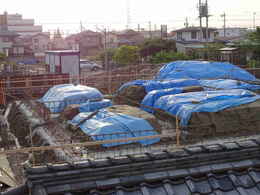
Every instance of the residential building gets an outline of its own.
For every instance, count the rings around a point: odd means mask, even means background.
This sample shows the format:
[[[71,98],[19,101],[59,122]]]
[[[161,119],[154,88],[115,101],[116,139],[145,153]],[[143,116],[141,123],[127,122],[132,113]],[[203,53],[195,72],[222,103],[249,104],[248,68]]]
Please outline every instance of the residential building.
[[[45,55],[45,51],[51,49],[51,45],[50,34],[48,33],[38,33],[32,36],[31,37],[31,44],[32,50],[34,54],[35,57],[44,57]]]
[[[117,33],[118,45],[118,46],[125,45],[137,45],[144,41],[144,36],[138,32],[133,30],[127,30],[125,31],[124,31]]]
[[[68,45],[69,49],[75,49],[79,48],[81,56],[90,56],[97,55],[103,48],[102,38],[102,34],[101,33],[88,30],[72,35],[66,38],[66,41]]]
[[[61,33],[59,29],[54,33],[53,39],[51,41],[51,46],[52,50],[62,50],[71,49],[68,46],[68,45],[65,39],[63,38]]]
[[[38,25],[35,25],[34,19],[23,19],[23,16],[20,14],[9,14],[6,12],[2,15],[0,15],[0,17],[6,17],[7,21],[7,28],[10,32],[11,31],[18,33],[20,35],[31,35],[42,32],[42,26]],[[2,25],[1,21],[0,24],[1,25]]]
[[[162,31],[161,30],[149,31],[141,30],[143,31],[139,31],[139,33],[145,38],[143,39],[148,39],[161,38],[162,36]]]
[[[220,37],[237,37],[244,36],[248,33],[248,29],[246,28],[221,28],[222,29],[217,29],[217,36]]]
[[[211,42],[211,43],[215,41],[216,33],[216,29],[214,28],[208,28],[208,36],[206,36],[206,28],[194,27],[187,27],[171,32],[170,34],[173,36],[170,38],[176,40],[176,47],[178,52],[184,53],[188,54],[193,52],[196,50],[200,50],[204,48],[205,47],[205,43]]]
[[[208,36],[206,36],[206,28],[194,27],[185,27],[187,28],[183,28],[175,31],[173,31],[177,33],[176,40],[179,41],[188,41],[192,42],[196,41],[203,42],[213,42],[216,36],[216,29],[214,28],[208,28]]]

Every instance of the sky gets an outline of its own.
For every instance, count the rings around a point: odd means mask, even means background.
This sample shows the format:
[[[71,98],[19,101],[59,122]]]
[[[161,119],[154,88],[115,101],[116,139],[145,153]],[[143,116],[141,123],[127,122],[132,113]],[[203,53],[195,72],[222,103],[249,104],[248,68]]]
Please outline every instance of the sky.
[[[64,0],[16,0],[3,0],[1,3],[0,12],[6,11],[10,14],[17,13],[22,14],[24,18],[33,18],[37,24],[43,25],[44,31],[52,31],[58,28],[65,34],[69,34],[80,30],[80,21],[85,29],[100,30],[106,28],[110,30],[116,30],[125,29],[127,22],[127,1],[129,5],[130,27],[134,29],[140,24],[141,28],[148,29],[150,20],[152,24],[152,29],[158,29],[161,24],[167,24],[170,31],[184,26],[186,16],[190,25],[199,25],[197,5],[199,0],[127,0],[76,0],[72,1]],[[227,27],[253,27],[253,13],[256,12],[256,25],[260,25],[260,0],[208,0],[209,4],[210,17],[209,24],[212,27],[223,27],[223,19],[220,14],[226,13]]]

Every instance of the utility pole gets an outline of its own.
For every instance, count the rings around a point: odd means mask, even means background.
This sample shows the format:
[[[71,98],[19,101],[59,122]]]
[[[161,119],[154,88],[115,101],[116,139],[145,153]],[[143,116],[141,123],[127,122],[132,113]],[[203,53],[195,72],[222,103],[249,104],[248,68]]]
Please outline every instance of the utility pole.
[[[253,29],[256,29],[256,12],[254,12],[253,15]]]
[[[224,37],[226,37],[226,16],[225,11],[223,15],[220,16],[223,17],[224,25],[223,27],[224,31]]]
[[[184,24],[187,29],[189,27],[188,18],[189,17],[186,17],[185,22]]]
[[[109,70],[108,64],[108,60],[107,47],[107,30],[105,27],[104,32],[104,59],[105,57],[104,61],[105,69],[108,70]]]
[[[199,0],[199,13],[200,27],[200,37],[199,38],[201,42],[203,37],[202,23],[202,7],[201,0]]]
[[[82,21],[80,21],[80,32],[83,32],[83,28]]]
[[[208,26],[209,26],[208,22],[209,20],[208,7],[208,0],[206,0],[206,41],[208,44],[209,38],[209,31]]]
[[[152,31],[151,26],[151,21],[149,21],[149,34],[150,40],[152,38],[152,34],[151,29]]]

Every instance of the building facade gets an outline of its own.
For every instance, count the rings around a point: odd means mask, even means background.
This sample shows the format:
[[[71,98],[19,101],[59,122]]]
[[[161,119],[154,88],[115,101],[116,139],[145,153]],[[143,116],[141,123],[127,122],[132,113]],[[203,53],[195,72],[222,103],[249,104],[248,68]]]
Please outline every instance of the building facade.
[[[184,28],[174,31],[176,34],[176,40],[179,41],[190,41],[209,42],[213,42],[217,34],[216,33],[216,29],[214,28],[209,28],[208,31],[208,37],[206,33],[206,28],[194,27],[187,27],[185,28]]]
[[[237,37],[244,36],[248,33],[248,29],[246,28],[224,28],[226,29],[220,28],[222,29],[217,29],[217,33],[218,37]]]

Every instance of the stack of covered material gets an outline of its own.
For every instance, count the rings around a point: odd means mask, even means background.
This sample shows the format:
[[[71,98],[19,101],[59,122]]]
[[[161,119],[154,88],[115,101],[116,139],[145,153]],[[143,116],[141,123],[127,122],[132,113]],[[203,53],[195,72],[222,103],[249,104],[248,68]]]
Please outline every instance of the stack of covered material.
[[[111,105],[111,102],[108,100],[104,100],[102,94],[98,89],[81,85],[65,84],[61,84],[63,85],[57,85],[49,89],[46,93],[39,101],[40,102],[44,104],[52,113],[58,113],[63,112],[67,107],[69,108],[65,111],[68,112],[73,109],[82,110],[94,111]],[[73,105],[70,109],[69,105]]]
[[[70,121],[70,124],[74,126],[78,126],[85,135],[91,137],[92,140],[96,141],[100,141],[131,138],[137,137],[158,135],[160,130],[158,129],[159,125],[156,118],[152,115],[137,108],[128,106],[113,106],[106,109],[100,110],[95,113],[83,112],[77,115],[74,119]],[[104,147],[109,147],[122,145],[136,143],[143,145],[148,145],[156,143],[161,139],[157,138],[155,139],[151,139],[135,141],[131,141],[119,143],[113,143],[103,144]]]
[[[140,88],[144,92],[145,96],[139,98],[136,105],[141,107],[144,110],[153,114],[161,120],[170,121],[174,130],[176,122],[186,135],[193,139],[210,136],[243,134],[242,132],[250,134],[254,133],[260,130],[259,112],[260,106],[260,96],[255,93],[260,90],[260,81],[246,71],[234,65],[228,63],[218,62],[188,61],[178,61],[164,65],[152,81],[135,81],[124,84],[119,90],[116,96],[126,100],[132,99],[134,103],[134,95],[128,93],[134,86]],[[184,90],[189,88],[194,90]]]

